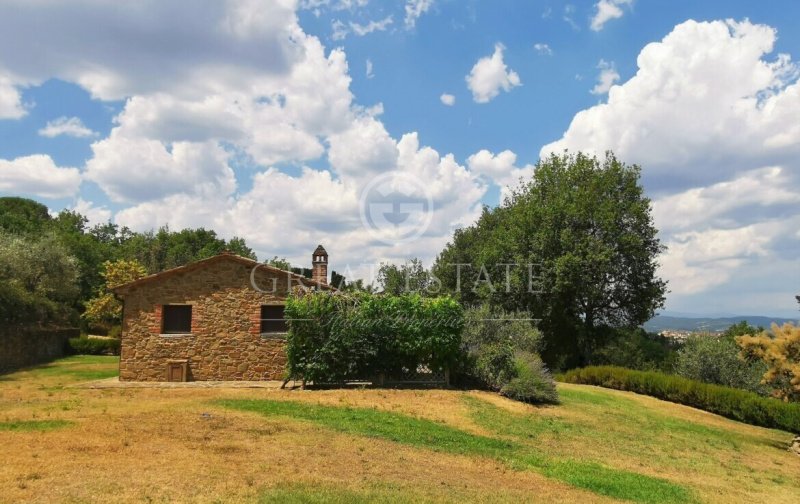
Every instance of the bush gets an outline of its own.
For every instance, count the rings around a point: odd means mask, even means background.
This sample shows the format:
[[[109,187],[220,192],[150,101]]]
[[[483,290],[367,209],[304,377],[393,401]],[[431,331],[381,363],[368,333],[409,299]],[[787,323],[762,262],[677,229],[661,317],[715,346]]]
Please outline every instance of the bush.
[[[113,325],[109,330],[107,336],[112,338],[119,339],[121,338],[122,328],[122,327],[118,325]]]
[[[477,385],[497,391],[513,399],[531,403],[558,403],[558,397],[552,377],[537,353],[542,349],[542,335],[529,321],[529,314],[522,312],[504,312],[490,309],[487,305],[467,310],[464,337],[465,352],[458,378],[470,385]]]
[[[771,389],[761,384],[761,378],[766,371],[766,365],[759,361],[745,361],[739,357],[740,349],[732,337],[715,337],[711,335],[693,336],[687,339],[683,347],[678,352],[678,356],[674,368],[675,373],[688,379],[751,391],[763,395],[769,395]]]
[[[91,338],[84,336],[76,338],[70,338],[68,341],[70,352],[74,354],[91,355],[119,355],[120,347],[120,340],[107,338]]]
[[[374,377],[381,373],[394,378],[424,365],[433,370],[447,369],[456,364],[460,355],[461,333],[464,324],[463,311],[458,303],[449,297],[437,298],[423,298],[415,293],[396,296],[377,295],[361,292],[348,294],[323,292],[296,292],[287,299],[285,312],[289,328],[287,347],[289,375],[294,378],[326,383]]]
[[[515,375],[500,390],[501,394],[512,399],[529,403],[548,403],[557,404],[559,400],[555,383],[551,374],[540,357],[535,354],[521,352],[515,357],[514,362]]]
[[[796,434],[800,432],[800,404],[782,402],[775,399],[762,397],[752,392],[691,380],[678,376],[649,371],[638,371],[609,366],[605,367],[588,367],[567,372],[559,377],[563,381],[571,383],[579,383],[635,392],[686,405],[721,415],[736,420],[758,426],[782,429]]]
[[[519,352],[538,353],[542,348],[542,334],[528,321],[529,315],[523,312],[505,312],[491,309],[487,304],[477,307],[468,309],[465,314],[465,326],[462,338],[466,354],[459,373],[468,382],[474,382],[497,391],[516,374],[515,365],[515,354]]]

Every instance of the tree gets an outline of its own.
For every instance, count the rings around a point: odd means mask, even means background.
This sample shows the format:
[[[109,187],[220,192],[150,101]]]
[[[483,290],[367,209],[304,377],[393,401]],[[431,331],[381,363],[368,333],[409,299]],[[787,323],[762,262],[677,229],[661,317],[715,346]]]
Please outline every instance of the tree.
[[[620,162],[609,152],[603,160],[581,154],[565,154],[538,161],[532,180],[523,183],[496,209],[485,209],[476,224],[455,234],[453,240],[437,258],[434,273],[444,286],[468,304],[485,301],[508,310],[525,310],[541,321],[540,326],[545,338],[544,360],[554,369],[585,365],[610,328],[635,328],[651,318],[663,304],[667,284],[656,275],[658,255],[663,251],[651,215],[651,204],[639,183],[641,168]]]
[[[371,284],[366,284],[363,279],[360,278],[354,281],[347,282],[342,289],[346,292],[358,292],[375,293],[376,291],[375,287]]]
[[[423,295],[434,293],[434,290],[438,290],[438,285],[434,280],[431,275],[424,267],[421,260],[416,257],[399,266],[389,263],[382,263],[379,269],[377,281],[384,293],[395,295],[399,295],[405,293],[419,293]]]
[[[101,325],[113,325],[121,323],[122,305],[108,289],[133,281],[146,275],[146,268],[136,260],[118,260],[113,262],[109,261],[103,262],[103,270],[101,274],[104,279],[104,287],[98,290],[97,295],[86,303],[86,308],[82,316],[88,322]]]
[[[53,234],[47,234],[39,238],[15,236],[0,232],[0,320],[7,323],[44,324],[54,323],[61,324],[71,323],[76,315],[73,308],[79,293],[77,286],[78,270],[76,261]]]
[[[762,383],[771,385],[774,389],[773,395],[786,401],[800,401],[800,327],[787,323],[782,326],[772,325],[772,335],[763,330],[760,334],[738,336],[735,338],[741,349],[742,358],[759,358],[766,364],[767,369],[762,378]]]
[[[331,285],[336,288],[341,290],[345,290],[347,285],[346,277],[344,275],[340,274],[334,270],[332,270],[331,275]]]
[[[4,197],[0,199],[0,229],[13,234],[25,234],[38,233],[47,227],[51,219],[48,209],[45,205],[29,199],[17,197]]]
[[[291,265],[288,260],[284,258],[279,258],[276,254],[273,258],[266,261],[266,264],[285,271],[291,271]]]

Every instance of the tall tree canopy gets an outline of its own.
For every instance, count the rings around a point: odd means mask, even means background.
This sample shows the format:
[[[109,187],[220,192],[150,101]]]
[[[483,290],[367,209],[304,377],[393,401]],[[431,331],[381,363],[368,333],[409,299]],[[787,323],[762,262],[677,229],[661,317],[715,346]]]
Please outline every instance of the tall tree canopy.
[[[593,350],[616,328],[634,328],[652,317],[657,309],[663,306],[666,283],[657,276],[657,256],[663,251],[651,215],[651,204],[639,183],[640,167],[622,163],[609,152],[602,160],[582,154],[565,154],[541,160],[537,165],[532,180],[521,183],[498,208],[485,209],[475,225],[458,231],[437,259],[433,271],[444,287],[469,304],[485,301],[508,310],[526,310],[539,320],[545,343],[543,356],[551,367],[564,368],[588,363]]]
[[[105,292],[104,263],[108,261],[126,264],[137,260],[149,274],[215,255],[225,250],[256,259],[256,255],[241,238],[235,237],[227,241],[217,235],[215,231],[201,228],[172,231],[165,226],[154,232],[138,233],[110,222],[90,227],[85,216],[65,209],[53,218],[45,205],[29,199],[3,196],[0,200],[0,321],[24,323],[65,323],[83,311],[89,299]]]

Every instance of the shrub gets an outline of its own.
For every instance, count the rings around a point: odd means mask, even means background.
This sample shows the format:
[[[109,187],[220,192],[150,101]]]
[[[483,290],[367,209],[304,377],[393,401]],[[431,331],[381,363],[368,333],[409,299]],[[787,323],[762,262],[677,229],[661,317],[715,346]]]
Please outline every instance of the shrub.
[[[750,424],[764,427],[781,429],[795,433],[800,433],[800,404],[782,402],[776,399],[762,397],[752,392],[691,380],[678,376],[649,371],[638,371],[615,367],[588,367],[569,371],[559,377],[564,382],[579,383],[635,392],[690,406]]]
[[[762,381],[774,387],[774,395],[786,401],[800,401],[800,327],[787,322],[784,326],[772,325],[772,335],[764,331],[756,335],[744,335],[736,337],[736,341],[741,348],[743,357],[760,359],[764,364],[765,370]]]
[[[461,337],[464,321],[462,308],[452,298],[423,298],[415,293],[396,296],[378,295],[361,292],[348,294],[323,292],[296,292],[287,299],[285,312],[289,328],[287,343],[289,376],[321,383],[327,383],[373,377],[381,373],[391,376],[399,376],[406,372],[417,370],[419,366],[426,366],[433,370],[445,369],[455,365],[460,355]]]
[[[763,395],[769,395],[771,389],[761,384],[761,377],[766,371],[766,365],[759,361],[746,361],[739,357],[739,349],[732,337],[715,337],[711,335],[703,335],[689,337],[679,352],[674,368],[675,373],[688,379],[751,391]]]
[[[551,374],[540,357],[535,354],[520,351],[514,359],[515,375],[500,390],[501,394],[512,399],[529,403],[558,403],[559,399],[554,380]]]
[[[120,339],[100,338],[91,338],[84,336],[76,338],[70,338],[68,341],[69,348],[72,354],[95,355],[119,355],[120,343]]]
[[[460,378],[468,384],[476,384],[499,392],[508,397],[525,402],[534,403],[553,403],[559,401],[552,377],[537,353],[542,348],[542,335],[529,321],[530,316],[523,312],[501,312],[484,305],[467,311],[463,340],[465,349],[462,367],[459,371]]]
[[[529,321],[530,316],[523,312],[506,312],[491,309],[487,304],[477,307],[468,309],[465,314],[465,326],[462,339],[464,343],[465,353],[463,367],[458,373],[470,381],[475,381],[497,391],[516,374],[514,359],[516,352],[538,353],[542,348],[542,335]]]
[[[119,339],[121,338],[122,328],[122,327],[118,325],[113,325],[109,330],[107,336],[112,338]]]

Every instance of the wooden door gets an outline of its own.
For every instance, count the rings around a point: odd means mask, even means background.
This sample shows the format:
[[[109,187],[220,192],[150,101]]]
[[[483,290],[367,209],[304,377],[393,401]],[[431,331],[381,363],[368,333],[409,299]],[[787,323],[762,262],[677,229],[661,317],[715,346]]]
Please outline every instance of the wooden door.
[[[167,381],[172,382],[182,382],[186,381],[186,373],[187,363],[169,363],[167,369]]]

